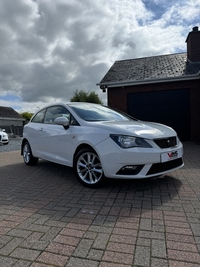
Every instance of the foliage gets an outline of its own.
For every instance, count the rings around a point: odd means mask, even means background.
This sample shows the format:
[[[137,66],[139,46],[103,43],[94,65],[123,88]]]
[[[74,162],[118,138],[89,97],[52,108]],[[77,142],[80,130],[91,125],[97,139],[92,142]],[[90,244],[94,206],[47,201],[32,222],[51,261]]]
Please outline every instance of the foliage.
[[[19,114],[26,119],[27,121],[31,121],[30,120],[33,115],[33,113],[26,112],[23,112]]]
[[[92,103],[103,104],[98,95],[94,91],[90,92],[86,92],[82,90],[76,90],[73,96],[70,100],[72,102],[87,102]]]

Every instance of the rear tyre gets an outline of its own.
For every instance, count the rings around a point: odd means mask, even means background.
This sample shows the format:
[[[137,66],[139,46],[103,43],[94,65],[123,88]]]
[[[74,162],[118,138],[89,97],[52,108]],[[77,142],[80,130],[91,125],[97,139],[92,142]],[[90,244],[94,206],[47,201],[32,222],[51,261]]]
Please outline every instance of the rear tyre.
[[[75,157],[74,164],[74,168],[76,175],[76,176],[80,183],[81,183],[85,186],[90,187],[99,187],[102,183],[104,179],[104,175],[102,166],[99,158],[95,151],[90,148],[85,148],[81,150],[80,150]]]
[[[32,154],[31,148],[29,143],[30,142],[26,141],[23,146],[23,150],[22,153],[25,164],[30,165],[36,165],[38,161],[38,158],[35,158]]]

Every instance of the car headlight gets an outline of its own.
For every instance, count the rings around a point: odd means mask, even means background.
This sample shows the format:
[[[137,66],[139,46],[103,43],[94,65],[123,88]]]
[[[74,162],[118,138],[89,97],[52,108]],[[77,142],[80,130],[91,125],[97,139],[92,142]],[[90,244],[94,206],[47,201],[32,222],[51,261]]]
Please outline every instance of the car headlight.
[[[110,136],[113,141],[117,143],[120,147],[126,149],[124,148],[139,147],[152,148],[152,146],[146,141],[142,138],[132,136],[120,135],[111,134]]]

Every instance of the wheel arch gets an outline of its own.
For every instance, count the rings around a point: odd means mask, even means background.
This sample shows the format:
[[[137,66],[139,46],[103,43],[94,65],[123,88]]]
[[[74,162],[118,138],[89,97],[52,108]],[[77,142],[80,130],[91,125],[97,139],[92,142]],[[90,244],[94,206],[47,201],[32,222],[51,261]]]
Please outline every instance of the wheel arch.
[[[98,155],[97,151],[90,145],[85,143],[84,144],[80,144],[76,149],[73,156],[73,167],[74,165],[74,161],[77,154],[80,150],[87,148],[91,149]]]
[[[73,166],[76,176],[80,183],[81,183],[85,186],[89,187],[94,188],[98,187],[102,185],[105,179],[104,170],[103,171],[101,160],[97,151],[91,145],[85,144],[80,144],[76,149],[73,158]],[[79,168],[77,164],[78,160],[86,155],[87,158],[88,153],[94,154],[92,156],[91,155],[92,159],[91,161],[86,159],[86,161],[82,159],[80,160],[83,161],[83,165],[79,163],[81,167]],[[83,175],[81,174],[83,171]],[[84,155],[84,156],[81,155],[85,154]]]

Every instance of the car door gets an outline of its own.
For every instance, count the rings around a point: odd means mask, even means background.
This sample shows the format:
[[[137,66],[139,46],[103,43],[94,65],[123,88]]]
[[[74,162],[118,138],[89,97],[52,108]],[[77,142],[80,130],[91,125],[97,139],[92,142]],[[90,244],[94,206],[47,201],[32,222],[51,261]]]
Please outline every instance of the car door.
[[[71,148],[71,142],[73,127],[69,127],[68,129],[64,128],[64,126],[55,124],[54,121],[57,117],[66,117],[69,121],[71,115],[68,110],[64,107],[59,105],[57,105],[47,108],[44,119],[44,122],[40,129],[41,135],[40,134],[41,140],[40,139],[41,147],[41,154],[42,158],[58,163],[63,164],[70,166],[72,166],[72,157],[73,159]]]
[[[43,134],[43,130],[42,132],[44,122],[44,118],[46,111],[46,109],[42,109],[44,110],[39,111],[32,119],[30,123],[27,126],[29,127],[25,127],[25,136],[28,140],[30,144],[32,151],[33,155],[37,157],[41,157],[41,150],[43,150],[41,139]]]

